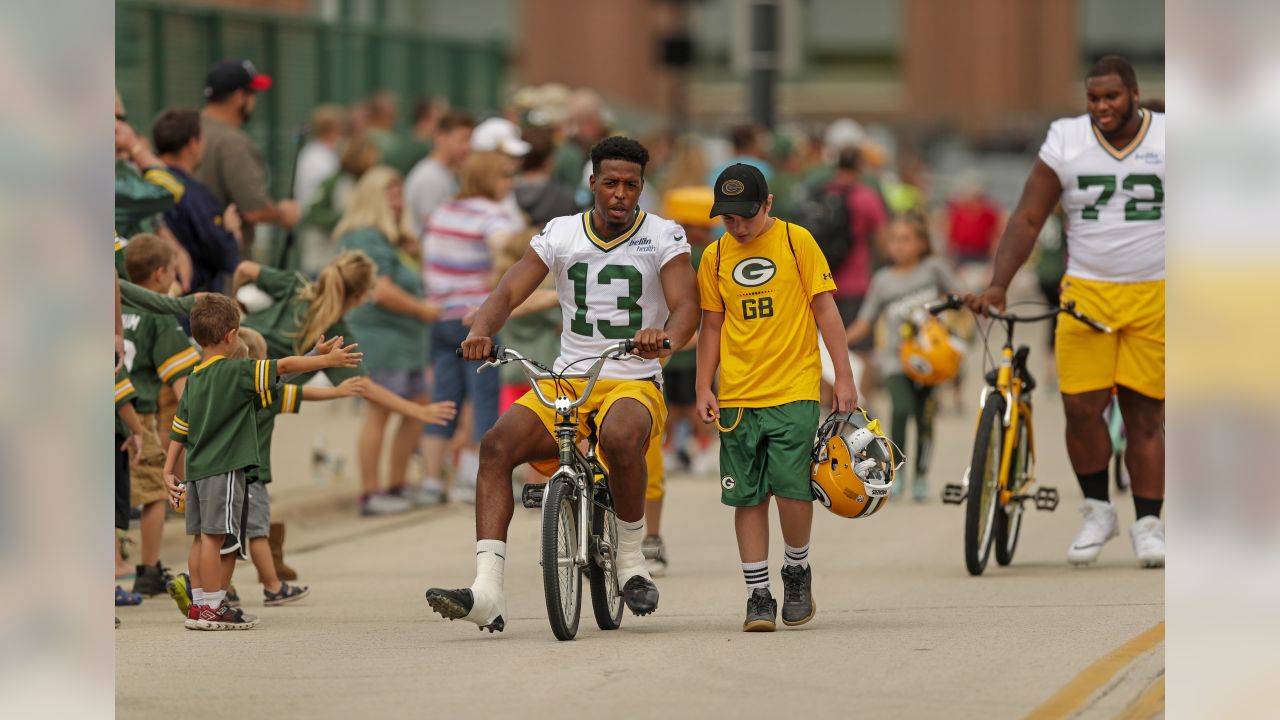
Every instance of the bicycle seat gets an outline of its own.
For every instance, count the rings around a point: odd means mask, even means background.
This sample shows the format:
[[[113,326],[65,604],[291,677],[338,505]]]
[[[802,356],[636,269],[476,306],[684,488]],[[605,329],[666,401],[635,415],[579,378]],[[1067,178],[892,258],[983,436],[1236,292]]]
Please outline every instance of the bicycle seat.
[[[1023,368],[1022,375],[1023,387],[1022,391],[1025,395],[1030,393],[1036,388],[1036,382],[1029,369]]]
[[[988,385],[994,387],[997,385],[999,369],[995,368],[986,373],[985,380]]]

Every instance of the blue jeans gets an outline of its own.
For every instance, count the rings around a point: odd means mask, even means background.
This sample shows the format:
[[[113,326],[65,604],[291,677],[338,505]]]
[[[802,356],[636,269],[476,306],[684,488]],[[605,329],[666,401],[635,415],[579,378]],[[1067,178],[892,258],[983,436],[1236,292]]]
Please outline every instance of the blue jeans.
[[[465,361],[454,353],[469,332],[459,320],[435,322],[430,328],[431,361],[434,375],[433,401],[454,401],[460,410],[465,401],[470,400],[473,406],[473,438],[477,443],[497,421],[500,389],[500,374],[495,368],[477,374],[478,362]],[[457,421],[453,420],[444,426],[427,424],[424,429],[425,435],[449,438],[456,432]]]

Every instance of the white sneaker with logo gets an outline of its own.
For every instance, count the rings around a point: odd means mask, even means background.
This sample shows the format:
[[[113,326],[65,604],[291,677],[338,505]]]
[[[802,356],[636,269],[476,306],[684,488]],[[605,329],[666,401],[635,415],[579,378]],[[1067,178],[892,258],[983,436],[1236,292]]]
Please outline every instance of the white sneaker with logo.
[[[1104,544],[1119,534],[1116,509],[1112,503],[1085,498],[1080,508],[1080,512],[1083,518],[1082,526],[1068,550],[1067,558],[1070,563],[1077,565],[1086,565],[1096,561]]]
[[[1160,518],[1153,516],[1145,516],[1138,520],[1130,527],[1129,531],[1135,555],[1142,567],[1151,568],[1163,567],[1165,563],[1165,543],[1163,523]]]

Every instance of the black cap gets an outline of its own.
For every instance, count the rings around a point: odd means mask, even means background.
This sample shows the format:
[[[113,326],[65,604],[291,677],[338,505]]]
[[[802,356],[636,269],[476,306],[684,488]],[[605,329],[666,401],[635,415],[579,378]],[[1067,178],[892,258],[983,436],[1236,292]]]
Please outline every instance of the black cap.
[[[721,172],[714,184],[714,200],[709,217],[713,218],[720,215],[729,214],[745,217],[754,217],[760,210],[769,195],[767,183],[762,173],[757,167],[743,163],[734,163]]]
[[[272,77],[258,72],[249,60],[226,60],[217,63],[211,67],[206,76],[204,96],[210,99],[218,99],[242,89],[258,91],[269,89],[272,85]]]

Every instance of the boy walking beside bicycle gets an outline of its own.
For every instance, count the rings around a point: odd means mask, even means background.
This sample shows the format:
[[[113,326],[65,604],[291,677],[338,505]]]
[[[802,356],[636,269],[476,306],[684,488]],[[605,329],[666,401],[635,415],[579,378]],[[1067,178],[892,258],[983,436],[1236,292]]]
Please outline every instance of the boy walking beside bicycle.
[[[707,248],[698,272],[702,318],[697,354],[697,410],[704,423],[716,422],[721,431],[720,457],[722,502],[735,508],[735,530],[748,596],[744,631],[774,631],[778,607],[770,592],[768,562],[770,495],[776,498],[785,547],[783,623],[790,626],[808,623],[816,613],[808,555],[813,512],[809,473],[811,451],[819,420],[820,357],[817,343],[819,329],[837,368],[832,403],[838,413],[856,409],[856,389],[844,342],[845,330],[832,295],[836,286],[824,256],[807,229],[769,216],[773,201],[762,173],[754,167],[740,163],[723,170],[715,184],[711,217],[722,216],[727,232]],[[719,397],[711,389],[719,367]]]

